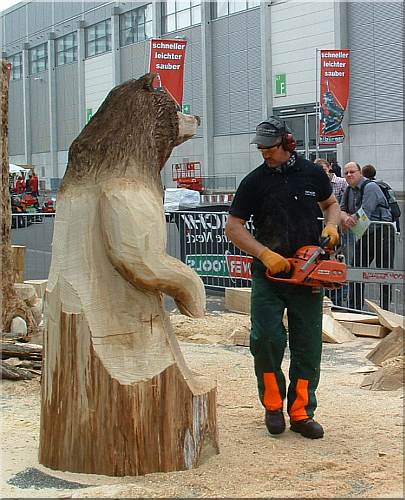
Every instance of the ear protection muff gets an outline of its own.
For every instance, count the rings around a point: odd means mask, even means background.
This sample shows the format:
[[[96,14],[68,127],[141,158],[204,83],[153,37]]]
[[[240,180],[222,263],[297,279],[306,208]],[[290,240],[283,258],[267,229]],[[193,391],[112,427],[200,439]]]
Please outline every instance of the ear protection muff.
[[[296,141],[292,133],[288,132],[283,135],[282,140],[282,146],[284,150],[289,152],[292,153],[296,148]]]
[[[286,125],[285,122],[281,122],[281,121],[273,117],[272,117],[265,121],[276,128],[282,135],[282,146],[284,150],[291,153],[295,150],[297,145],[294,137],[290,130]]]

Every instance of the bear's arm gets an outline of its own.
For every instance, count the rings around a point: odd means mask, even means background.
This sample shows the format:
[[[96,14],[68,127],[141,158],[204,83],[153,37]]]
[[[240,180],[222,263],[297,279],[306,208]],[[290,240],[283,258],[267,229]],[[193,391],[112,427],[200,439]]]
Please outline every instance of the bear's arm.
[[[114,181],[102,189],[100,197],[100,219],[105,249],[109,260],[122,277],[138,288],[153,293],[164,293],[173,297],[181,313],[194,317],[200,317],[204,315],[205,303],[205,292],[203,283],[196,273],[189,267],[178,260],[166,254],[166,224],[161,202],[146,186],[122,181]]]

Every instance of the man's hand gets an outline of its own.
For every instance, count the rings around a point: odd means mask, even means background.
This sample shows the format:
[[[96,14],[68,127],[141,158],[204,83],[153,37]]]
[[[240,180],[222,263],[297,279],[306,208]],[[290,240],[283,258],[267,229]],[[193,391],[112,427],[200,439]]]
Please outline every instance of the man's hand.
[[[347,216],[343,218],[342,222],[345,229],[350,229],[350,228],[355,226],[357,222],[358,221],[356,216],[354,215],[347,215]]]
[[[265,248],[258,257],[261,261],[270,271],[271,275],[276,275],[282,272],[288,273],[290,270],[290,265],[289,261],[278,253],[274,252],[267,248]]]
[[[337,226],[336,225],[328,222],[322,232],[321,237],[325,238],[329,237],[328,248],[333,248],[339,244],[340,238]]]

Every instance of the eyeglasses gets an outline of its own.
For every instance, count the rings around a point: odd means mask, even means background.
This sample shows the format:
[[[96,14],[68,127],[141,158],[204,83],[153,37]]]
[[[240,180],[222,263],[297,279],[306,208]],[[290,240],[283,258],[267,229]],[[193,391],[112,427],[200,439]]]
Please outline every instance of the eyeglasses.
[[[357,173],[359,172],[360,174],[360,170],[357,170],[353,171],[348,171],[344,172],[344,175],[347,176],[347,175],[352,174],[352,175]]]
[[[258,145],[257,148],[257,149],[261,151],[268,150],[279,147],[282,144],[280,143],[274,145],[269,147],[263,146]]]

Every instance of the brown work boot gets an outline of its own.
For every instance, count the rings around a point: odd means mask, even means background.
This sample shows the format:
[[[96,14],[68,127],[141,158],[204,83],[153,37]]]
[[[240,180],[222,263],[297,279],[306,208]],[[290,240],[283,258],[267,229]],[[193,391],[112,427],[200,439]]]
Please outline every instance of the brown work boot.
[[[324,434],[324,431],[322,426],[311,418],[303,420],[297,421],[290,421],[290,427],[292,431],[299,433],[303,436],[307,438],[314,439],[322,438]]]
[[[275,435],[280,434],[285,431],[286,426],[285,423],[284,415],[282,410],[278,410],[274,411],[266,410],[265,413],[265,424],[270,434]]]

